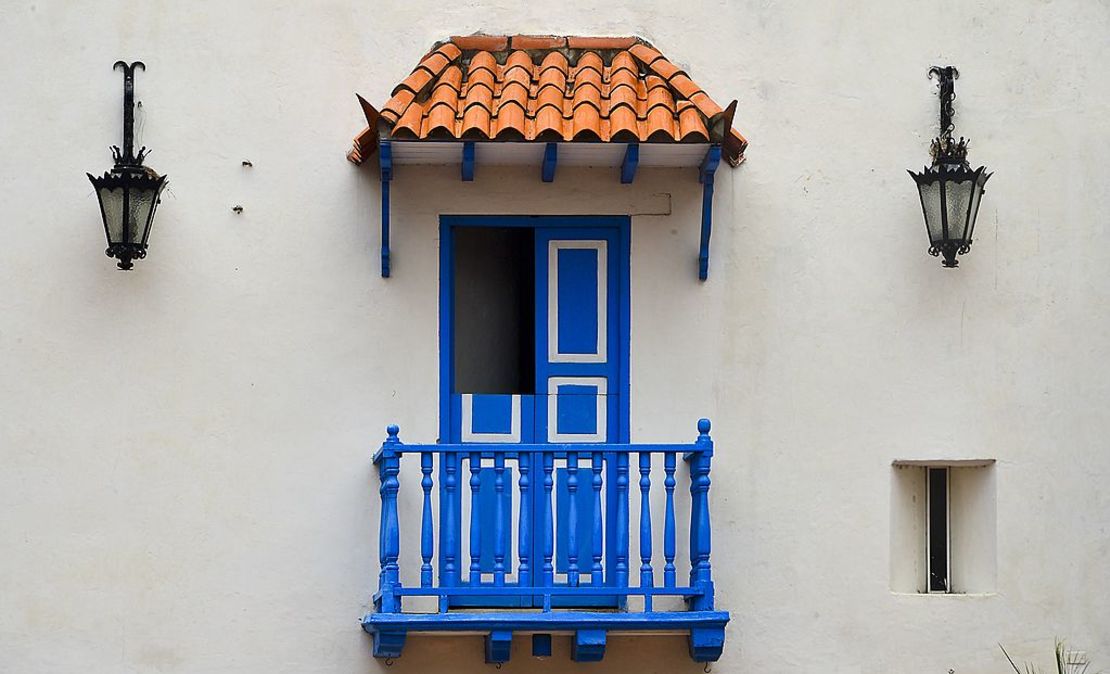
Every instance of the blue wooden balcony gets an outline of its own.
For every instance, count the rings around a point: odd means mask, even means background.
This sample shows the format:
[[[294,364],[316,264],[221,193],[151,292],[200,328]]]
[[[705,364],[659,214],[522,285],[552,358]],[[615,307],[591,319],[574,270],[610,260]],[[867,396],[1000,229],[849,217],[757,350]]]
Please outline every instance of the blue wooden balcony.
[[[713,450],[709,420],[701,419],[696,440],[689,444],[484,444],[403,444],[394,425],[374,459],[381,480],[380,573],[373,611],[362,618],[363,629],[372,635],[374,657],[399,658],[409,633],[485,633],[487,663],[507,662],[513,635],[533,635],[533,655],[550,655],[551,633],[571,634],[574,661],[600,661],[608,632],[687,634],[691,658],[701,663],[719,659],[729,613],[715,610],[708,494]],[[676,563],[676,474],[680,455],[689,468],[689,530],[689,580],[680,584]],[[420,522],[401,522],[398,504],[403,458],[407,456],[420,463],[404,481],[423,492]],[[400,580],[401,537],[419,533],[419,586],[403,586]],[[665,493],[653,507],[663,519],[662,579],[655,578],[652,487]],[[630,492],[639,492],[638,572],[630,572]],[[420,597],[439,609],[434,612],[402,612],[405,599]],[[654,610],[664,597],[680,598],[685,610]],[[438,477],[438,518],[433,516],[434,475]],[[629,480],[632,469],[639,473],[636,485]],[[469,540],[464,558],[464,532]]]

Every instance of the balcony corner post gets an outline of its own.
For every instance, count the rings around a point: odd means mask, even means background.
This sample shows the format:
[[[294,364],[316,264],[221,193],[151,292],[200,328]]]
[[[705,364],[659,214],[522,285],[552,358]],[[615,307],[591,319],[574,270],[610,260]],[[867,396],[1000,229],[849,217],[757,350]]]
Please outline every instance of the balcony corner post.
[[[711,460],[713,452],[713,441],[709,434],[711,427],[710,420],[703,418],[698,421],[699,435],[695,443],[696,448],[690,465],[692,503],[691,514],[691,585],[699,589],[700,594],[691,598],[689,609],[703,611],[714,609],[714,590],[710,563],[711,545],[711,527],[708,495],[711,482],[710,477]]]
[[[379,533],[379,555],[381,568],[379,580],[379,591],[375,603],[378,611],[389,613],[400,611],[400,600],[394,591],[400,587],[398,562],[399,552],[399,527],[397,505],[397,497],[399,486],[400,455],[398,451],[401,443],[398,437],[399,427],[391,424],[387,429],[388,436],[375,458],[381,483],[380,492],[382,503]]]

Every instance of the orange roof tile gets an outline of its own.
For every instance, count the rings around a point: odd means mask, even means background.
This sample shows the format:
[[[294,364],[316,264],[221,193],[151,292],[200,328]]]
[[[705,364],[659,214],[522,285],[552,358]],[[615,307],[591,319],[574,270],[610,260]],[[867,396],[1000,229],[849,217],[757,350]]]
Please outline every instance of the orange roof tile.
[[[457,36],[435,46],[394,90],[380,113],[359,97],[369,125],[356,138],[347,158],[357,164],[374,153],[380,136],[398,139],[641,142],[663,143],[710,142],[722,145],[722,155],[733,167],[741,161],[748,141],[730,125],[736,105],[721,108],[685,73],[644,40],[635,37],[473,36]]]

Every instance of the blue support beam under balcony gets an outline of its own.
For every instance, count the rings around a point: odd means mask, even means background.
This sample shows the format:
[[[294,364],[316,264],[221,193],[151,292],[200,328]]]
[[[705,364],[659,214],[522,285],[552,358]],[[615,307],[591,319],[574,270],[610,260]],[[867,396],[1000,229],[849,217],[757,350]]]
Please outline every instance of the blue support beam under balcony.
[[[390,185],[393,173],[392,148],[390,142],[384,140],[380,142],[379,155],[381,174],[381,272],[382,278],[388,278],[390,274]]]
[[[703,186],[702,213],[702,221],[699,254],[699,279],[703,281],[708,278],[710,237],[712,232],[712,207],[714,187],[714,177],[721,158],[721,146],[713,145],[709,149],[699,169],[699,181]]]

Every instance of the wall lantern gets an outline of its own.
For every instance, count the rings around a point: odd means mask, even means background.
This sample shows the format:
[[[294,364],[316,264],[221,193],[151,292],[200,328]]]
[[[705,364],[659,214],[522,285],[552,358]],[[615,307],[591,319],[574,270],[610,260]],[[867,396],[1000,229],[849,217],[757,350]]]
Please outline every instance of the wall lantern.
[[[983,166],[973,170],[967,160],[968,141],[962,137],[957,141],[952,140],[953,122],[954,80],[960,75],[954,66],[934,66],[929,71],[929,77],[937,76],[940,84],[940,135],[931,142],[932,165],[919,173],[910,172],[918,187],[930,244],[929,253],[934,256],[943,255],[943,266],[951,269],[959,266],[955,256],[969,253],[976,218],[985,184],[990,175]]]
[[[144,146],[135,154],[133,148],[133,107],[134,73],[135,67],[146,68],[142,62],[127,63],[119,60],[114,64],[113,69],[122,67],[124,74],[124,129],[123,148],[112,146],[114,167],[100,178],[87,174],[97,192],[108,245],[105,255],[117,258],[119,270],[130,270],[133,266],[132,260],[146,257],[147,243],[160,195],[166,184],[166,176],[160,176],[153,170],[141,164],[148,151]]]

